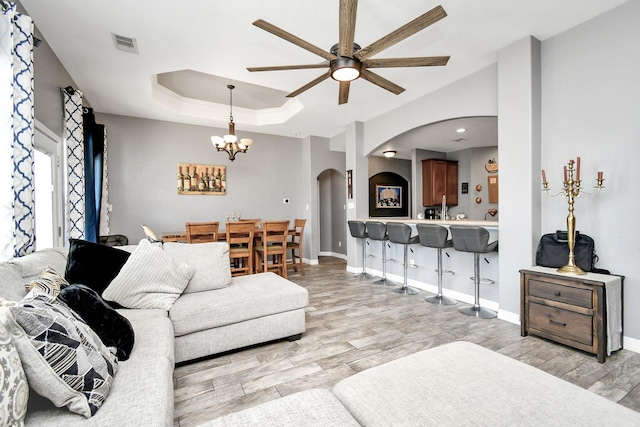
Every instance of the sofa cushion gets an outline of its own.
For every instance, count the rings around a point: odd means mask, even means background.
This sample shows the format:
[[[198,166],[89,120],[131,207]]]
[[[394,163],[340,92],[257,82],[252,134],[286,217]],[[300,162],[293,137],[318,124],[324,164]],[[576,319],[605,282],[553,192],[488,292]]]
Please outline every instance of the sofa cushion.
[[[63,301],[88,324],[106,346],[113,347],[117,349],[116,355],[120,361],[127,360],[134,345],[134,332],[131,324],[128,319],[109,306],[95,291],[85,285],[77,284],[73,284],[68,286],[61,290],[58,298]]]
[[[269,315],[303,308],[308,305],[308,291],[304,288],[271,272],[240,276],[232,278],[232,286],[226,288],[182,295],[171,308],[169,315],[174,325],[175,335],[179,336],[202,330],[213,328]]]
[[[150,426],[172,426],[174,422],[173,373],[174,342],[172,325],[165,310],[156,310],[118,309],[118,312],[130,320],[136,335],[136,340],[129,360],[118,363],[118,372],[113,381],[110,394],[98,412],[90,419],[51,406],[34,408],[30,403],[25,425],[32,427],[73,427]]]
[[[162,249],[145,240],[141,240],[138,246],[131,255],[119,273],[104,291],[102,295],[104,299],[115,302],[127,308],[152,309],[160,309],[169,310],[186,287],[194,272],[193,267],[171,256]]]
[[[68,286],[69,284],[64,278],[53,269],[49,267],[45,267],[41,274],[26,285],[26,290],[29,291],[35,289],[42,293],[46,293],[54,297],[58,296],[62,288]]]
[[[19,355],[9,332],[0,321],[0,395],[3,397],[0,400],[0,426],[19,426],[23,425],[23,421],[26,414],[29,395],[29,388]]]
[[[16,267],[23,279],[23,285],[29,282],[40,275],[42,271],[45,267],[49,267],[60,273],[64,272],[66,267],[68,250],[65,248],[46,248],[24,256],[7,261],[5,264]]]
[[[69,239],[70,244],[65,273],[66,280],[70,283],[77,283],[87,285],[101,295],[108,285],[118,274],[130,255],[128,252],[112,247],[77,239]]]
[[[330,391],[323,389],[311,389],[261,404],[251,408],[224,416],[200,425],[200,427],[249,426],[274,427],[303,426],[360,426]]]
[[[615,419],[615,426],[640,425],[640,414],[582,388],[521,362],[469,342],[455,342],[410,355],[358,373],[339,382],[332,391],[357,421],[364,425],[385,425],[456,426],[464,424],[495,426],[538,425],[542,426],[589,425],[610,425]]]
[[[231,275],[229,253],[229,247],[227,243],[223,242],[215,242],[194,244],[190,244],[171,242],[163,243],[164,250],[172,256],[194,267],[194,274],[183,293],[190,293],[218,289],[226,287],[231,284]]]
[[[0,284],[0,298],[3,298],[7,300],[16,302],[21,300],[27,293],[24,284],[29,282],[24,280],[20,272],[19,267],[8,263],[0,264],[0,276],[2,280]]]
[[[67,406],[70,411],[89,417],[95,414],[108,396],[113,378],[117,370],[117,359],[113,351],[105,346],[94,332],[68,307],[61,301],[44,294],[31,293],[13,307],[3,308],[2,320],[10,331],[19,353],[30,386],[39,394],[49,399],[58,407]]]

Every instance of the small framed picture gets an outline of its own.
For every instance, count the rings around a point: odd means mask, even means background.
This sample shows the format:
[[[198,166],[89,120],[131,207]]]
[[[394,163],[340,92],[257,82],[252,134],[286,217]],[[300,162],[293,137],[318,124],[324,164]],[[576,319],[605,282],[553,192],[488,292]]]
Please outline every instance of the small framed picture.
[[[385,208],[402,208],[402,186],[386,185],[376,185],[376,209]]]
[[[464,194],[468,194],[468,183],[462,183],[461,186],[461,193]]]

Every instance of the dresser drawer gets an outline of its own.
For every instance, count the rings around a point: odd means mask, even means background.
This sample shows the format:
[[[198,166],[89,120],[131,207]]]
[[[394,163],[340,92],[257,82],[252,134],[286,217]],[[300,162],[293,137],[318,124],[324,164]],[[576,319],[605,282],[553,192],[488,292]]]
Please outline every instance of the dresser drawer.
[[[533,329],[545,332],[589,346],[593,345],[593,318],[590,316],[570,311],[535,303],[529,304],[529,327]]]
[[[593,294],[591,289],[586,289],[568,286],[564,286],[556,283],[551,283],[534,278],[529,279],[529,295],[532,296],[555,301],[586,308],[593,308]]]

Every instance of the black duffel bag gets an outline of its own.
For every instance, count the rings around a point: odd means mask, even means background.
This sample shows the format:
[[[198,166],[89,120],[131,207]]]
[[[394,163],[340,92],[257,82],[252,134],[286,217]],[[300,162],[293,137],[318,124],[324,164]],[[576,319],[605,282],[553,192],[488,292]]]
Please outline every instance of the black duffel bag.
[[[555,268],[562,267],[568,263],[569,252],[567,232],[558,230],[554,233],[544,234],[540,239],[536,255],[536,265]],[[595,267],[598,258],[595,252],[595,244],[593,239],[589,236],[576,231],[575,236],[574,254],[575,258],[575,264],[586,272],[598,271]]]

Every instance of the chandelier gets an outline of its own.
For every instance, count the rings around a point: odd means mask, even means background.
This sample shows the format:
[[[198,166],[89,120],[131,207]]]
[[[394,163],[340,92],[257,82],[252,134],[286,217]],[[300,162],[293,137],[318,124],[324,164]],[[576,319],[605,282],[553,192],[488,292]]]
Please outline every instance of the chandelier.
[[[254,141],[248,138],[243,138],[239,140],[235,134],[235,124],[233,120],[232,107],[232,90],[236,87],[233,85],[227,85],[227,87],[230,91],[230,117],[228,134],[224,135],[223,137],[217,136],[212,136],[211,139],[212,143],[217,151],[223,151],[227,153],[231,161],[234,161],[236,153],[246,153]]]

